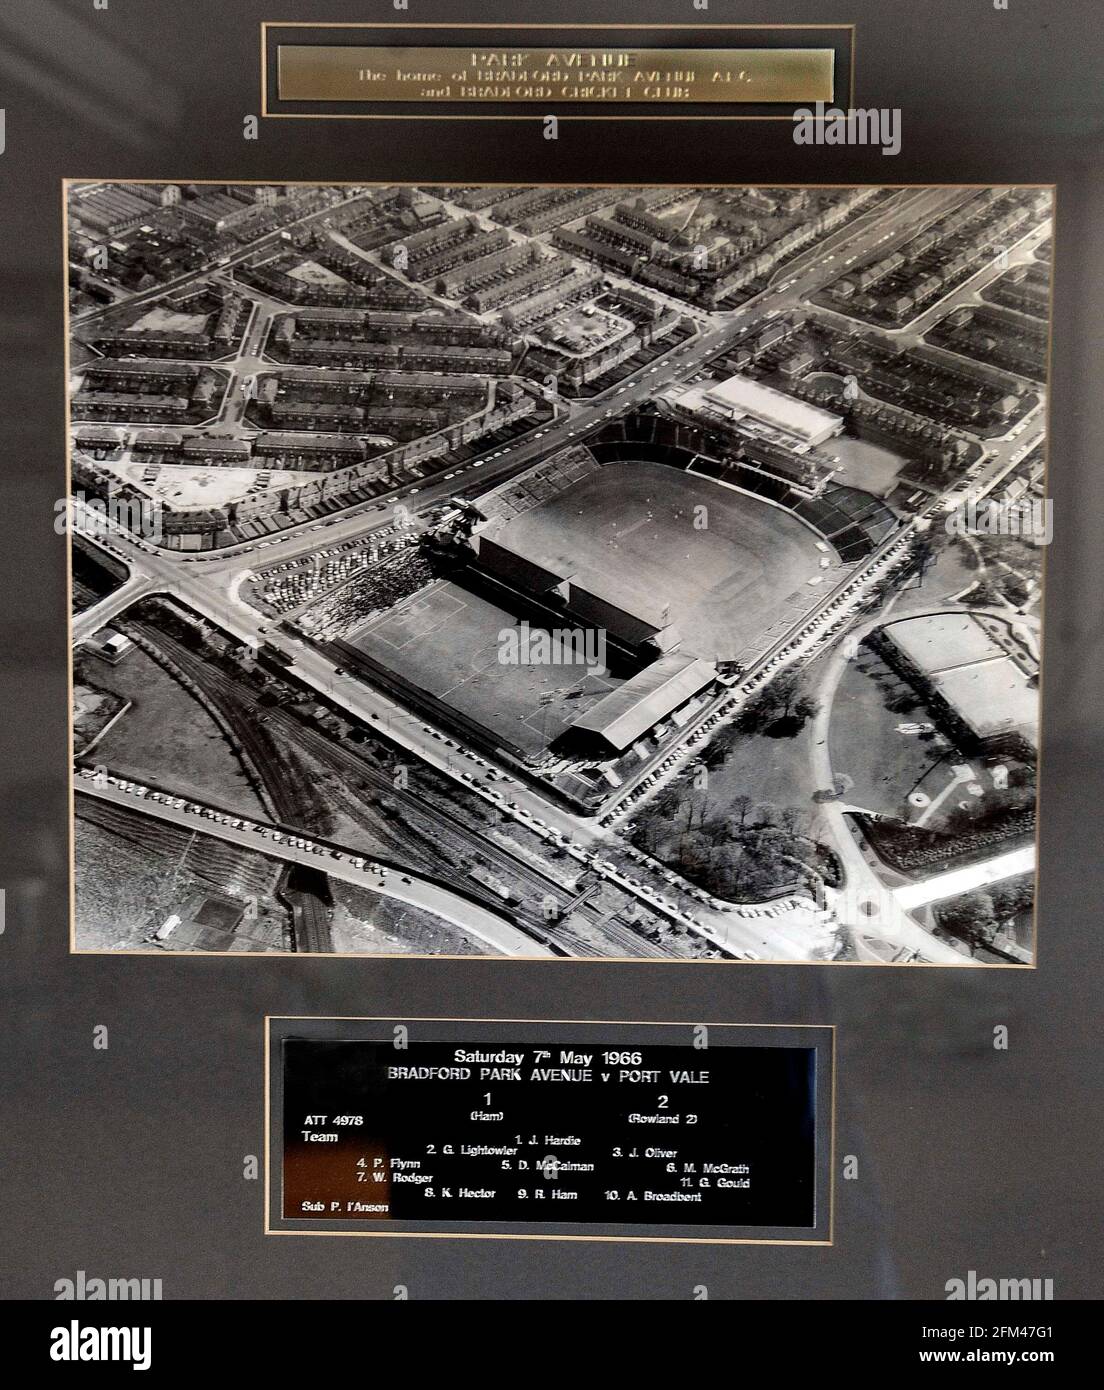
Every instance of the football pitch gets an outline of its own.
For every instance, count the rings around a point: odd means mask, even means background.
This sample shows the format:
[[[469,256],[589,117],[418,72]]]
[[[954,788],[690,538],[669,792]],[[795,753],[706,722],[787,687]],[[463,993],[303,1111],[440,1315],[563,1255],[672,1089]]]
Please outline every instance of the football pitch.
[[[528,755],[538,754],[603,695],[622,683],[617,677],[596,674],[579,665],[507,665],[499,660],[502,634],[516,629],[518,618],[475,594],[452,583],[441,583],[414,596],[345,639],[350,644],[444,704],[470,718]]]
[[[749,660],[813,604],[834,578],[822,561],[836,562],[836,555],[819,550],[813,533],[789,513],[766,502],[664,464],[643,461],[609,464],[554,498],[511,519],[498,538],[515,551],[559,574],[571,574],[578,584],[630,612],[663,613],[676,628],[683,652],[710,660]]]

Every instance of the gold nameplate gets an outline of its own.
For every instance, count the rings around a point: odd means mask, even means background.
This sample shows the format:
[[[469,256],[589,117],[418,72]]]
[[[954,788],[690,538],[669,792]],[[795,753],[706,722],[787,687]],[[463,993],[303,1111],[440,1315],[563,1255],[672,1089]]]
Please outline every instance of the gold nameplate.
[[[281,44],[278,50],[278,98],[293,101],[482,103],[600,103],[608,107],[623,103],[811,103],[833,101],[834,50],[827,48],[660,49],[650,48],[512,48],[357,46]]]

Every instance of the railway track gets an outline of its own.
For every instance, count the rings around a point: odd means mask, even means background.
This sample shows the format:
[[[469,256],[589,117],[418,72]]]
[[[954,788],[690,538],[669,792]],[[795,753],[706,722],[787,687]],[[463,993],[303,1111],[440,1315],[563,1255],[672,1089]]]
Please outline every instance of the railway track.
[[[266,730],[275,727],[303,749],[344,776],[370,783],[376,790],[408,803],[432,820],[447,820],[456,833],[471,838],[471,827],[454,815],[411,793],[396,789],[387,774],[304,725],[297,717],[276,707],[266,708],[229,677],[168,634],[140,619],[134,622],[145,641],[157,647],[165,659],[196,684],[217,707],[234,737],[240,737],[244,748],[265,776],[266,788],[282,824],[301,830],[307,821],[306,810],[316,811],[319,805],[316,790],[301,768],[290,774],[285,753],[274,745]],[[323,932],[319,909],[302,899],[293,914],[292,949],[307,951],[330,950],[328,924]],[[519,914],[519,925],[540,941],[571,954],[534,910]],[[497,896],[458,873],[462,891],[501,911],[503,903]],[[524,876],[543,893],[550,890],[527,865]],[[518,876],[513,860],[500,855],[499,867]]]
[[[510,909],[519,927],[565,955],[578,956],[580,941],[548,920],[544,908],[550,899],[560,911],[574,898],[574,891],[564,888],[552,865],[545,873],[521,855],[474,833],[471,821],[409,788],[396,788],[389,775],[359,755],[306,725],[300,718],[277,706],[265,707],[237,682],[155,625],[132,619],[146,641],[155,646],[217,705],[229,727],[265,777],[266,787],[281,821],[296,829],[310,824],[307,814],[320,810],[316,789],[303,768],[289,769],[284,751],[278,749],[266,730],[278,730],[292,743],[345,778],[368,785],[460,839],[481,860],[522,887],[522,902]],[[584,907],[582,914],[593,931],[608,941],[611,949],[597,954],[671,960],[671,953],[623,924],[588,916]],[[458,870],[453,875],[464,892],[501,912],[502,899]],[[303,924],[303,945],[293,932],[295,950],[333,950],[308,943],[321,939],[316,920]]]
[[[155,626],[141,619],[133,619],[120,626],[137,630],[145,643],[156,648],[172,666],[185,675],[216,704],[232,735],[239,743],[264,783],[264,788],[279,819],[296,824],[309,824],[309,817],[319,809],[318,800],[312,783],[302,768],[280,756],[256,718],[255,703],[243,697],[240,689],[207,661]]]
[[[546,875],[521,855],[515,856],[495,842],[485,838],[478,841],[478,855],[500,874],[507,874],[530,891],[520,906],[512,907],[512,914],[524,928],[577,956],[579,942],[544,917],[543,905],[550,897],[561,910],[575,898],[575,892],[564,888],[551,867]],[[402,793],[396,792],[386,774],[368,765],[356,755],[300,724],[291,716],[286,716],[286,731],[321,761],[326,761],[351,777],[371,781],[392,796],[401,797],[428,817],[444,823],[467,841],[472,838],[472,825],[457,814],[422,797],[408,788]],[[670,953],[624,925],[606,920],[599,923],[592,918],[588,922],[595,931],[609,938],[619,951],[634,957],[670,959]],[[501,910],[502,900],[464,875],[462,886],[467,893],[484,898],[488,905]]]
[[[289,908],[292,919],[292,941],[295,952],[326,954],[334,952],[328,911],[320,895],[307,886],[299,887],[296,880],[316,873],[324,886],[327,878],[322,870],[297,870],[298,866],[292,866],[285,872],[277,896]]]
[[[254,715],[255,702],[247,701],[233,683],[200,657],[155,626],[138,618],[125,625],[137,629],[146,643],[158,649],[168,662],[190,679],[215,703],[233,738],[238,739],[263,782],[265,790],[280,821],[301,826],[320,809],[315,790],[301,766],[282,757]],[[328,915],[320,901],[311,894],[289,894],[284,886],[276,892],[291,910],[290,940],[293,951],[327,953],[333,950]]]

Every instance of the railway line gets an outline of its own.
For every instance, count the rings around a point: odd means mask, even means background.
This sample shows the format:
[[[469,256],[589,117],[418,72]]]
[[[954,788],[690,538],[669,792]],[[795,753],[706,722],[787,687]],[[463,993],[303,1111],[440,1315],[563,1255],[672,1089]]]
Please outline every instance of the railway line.
[[[278,729],[288,740],[345,778],[369,785],[469,844],[473,841],[473,826],[456,812],[409,789],[396,788],[387,773],[373,766],[368,760],[308,727],[296,716],[277,706],[264,707],[244,688],[205,659],[147,620],[133,619],[126,625],[137,628],[145,642],[154,646],[211,700],[262,775],[280,821],[295,829],[311,828],[311,816],[320,808],[316,790],[301,767],[291,768],[266,731]],[[545,874],[526,859],[483,837],[472,846],[472,852],[521,887],[522,901],[510,909],[520,928],[560,954],[578,956],[581,942],[546,918],[545,905],[550,898],[561,912],[573,900],[574,892],[565,888],[552,867]],[[581,910],[590,931],[608,940],[611,948],[598,954],[670,960],[670,953],[631,928],[606,918],[600,921]],[[328,951],[330,937],[327,916],[318,904],[295,917],[294,949]],[[490,907],[502,910],[502,900],[461,871],[455,875],[464,893],[483,900]]]
[[[321,879],[322,887],[326,886],[326,876],[322,870],[306,870],[291,865],[285,872],[276,897],[289,908],[291,916],[291,938],[293,950],[297,953],[308,953],[328,954],[334,951],[328,910],[320,894],[307,884],[299,887],[299,880],[315,874]]]
[[[268,860],[274,860],[357,885],[439,916],[491,946],[497,954],[514,957],[550,957],[561,953],[534,939],[502,912],[489,912],[481,903],[437,881],[408,872],[389,875],[389,867],[346,846],[322,838],[311,840],[287,833],[281,826],[231,815],[207,803],[191,801],[174,793],[84,766],[77,769],[76,794],[125,806],[141,806],[141,813],[250,850]],[[313,943],[309,935],[309,921],[303,920],[303,955]]]
[[[278,756],[263,728],[252,715],[251,703],[243,698],[240,690],[207,662],[177,640],[146,620],[133,618],[117,625],[129,635],[140,637],[144,649],[154,648],[174,670],[184,675],[216,705],[233,738],[245,753],[247,762],[259,778],[278,818],[309,825],[309,817],[319,809],[313,785],[302,768]]]
[[[119,627],[141,636],[145,648],[152,647],[194,683],[216,705],[231,734],[247,755],[248,763],[262,780],[265,792],[280,822],[298,825],[309,824],[321,808],[312,784],[297,760],[281,757],[263,728],[256,721],[241,692],[203,660],[149,622],[133,618]],[[333,949],[328,913],[321,899],[309,892],[290,890],[286,874],[277,895],[289,909],[291,921],[290,941],[293,952],[330,953]]]
[[[559,948],[562,954],[579,955],[579,943],[543,916],[543,903],[550,897],[562,911],[576,896],[554,877],[552,869],[546,876],[520,855],[516,857],[487,839],[478,840],[478,855],[501,875],[506,875],[523,886],[522,904],[511,906],[511,914],[519,925],[540,940]],[[409,789],[398,793],[386,773],[372,767],[356,755],[305,726],[283,711],[279,724],[311,754],[347,776],[369,782],[391,796],[402,799],[428,817],[442,823],[469,842],[473,833],[472,825],[446,807],[437,805]],[[669,953],[649,940],[614,922],[588,920],[588,925],[597,933],[605,935],[618,950],[607,953],[670,959]],[[460,871],[457,876],[465,892],[485,900],[489,906],[502,910],[502,900]]]

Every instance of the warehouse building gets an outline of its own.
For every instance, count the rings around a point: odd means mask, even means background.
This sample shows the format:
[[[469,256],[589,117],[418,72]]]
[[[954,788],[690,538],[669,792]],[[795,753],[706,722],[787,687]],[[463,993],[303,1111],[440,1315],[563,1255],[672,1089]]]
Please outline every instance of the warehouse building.
[[[1034,661],[1014,639],[1012,628],[999,620],[958,613],[946,613],[901,620],[888,624],[880,633],[892,663],[905,671],[919,688],[933,695],[957,728],[980,746],[1025,746],[1034,751],[1038,740],[1039,695],[1034,678]]]

